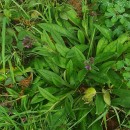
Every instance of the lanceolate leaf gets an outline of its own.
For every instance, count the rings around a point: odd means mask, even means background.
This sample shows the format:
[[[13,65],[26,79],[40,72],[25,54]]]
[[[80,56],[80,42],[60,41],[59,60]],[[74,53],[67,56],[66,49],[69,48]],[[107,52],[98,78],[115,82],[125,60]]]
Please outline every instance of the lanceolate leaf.
[[[115,52],[117,48],[118,41],[116,40],[114,41],[113,41],[107,45],[103,51],[104,52]]]
[[[56,43],[60,44],[65,45],[65,44],[60,34],[61,33],[55,32],[57,31],[53,32],[52,30],[51,35],[52,37]]]
[[[41,76],[43,76],[43,78],[44,78],[51,83],[53,83],[58,87],[65,86],[63,85],[68,86],[69,86],[67,82],[62,79],[61,76],[60,76],[55,73],[48,70],[40,70],[38,71]]]
[[[83,81],[85,77],[87,72],[86,69],[83,69],[79,71],[78,74],[78,79],[81,83]]]
[[[59,73],[59,67],[54,63],[52,58],[54,57],[44,57],[45,60],[47,64],[46,67],[48,66],[49,67],[56,73]],[[43,62],[42,64],[44,64]],[[43,67],[42,66],[42,68],[43,68]],[[40,69],[41,69],[41,68],[40,67]]]
[[[99,25],[95,24],[95,26],[102,34],[103,36],[104,34],[104,38],[105,37],[109,40],[111,40],[112,37],[111,32],[109,29],[102,27]]]
[[[76,119],[75,114],[72,108],[72,105],[69,99],[67,98],[65,101],[65,110],[67,114],[69,114],[72,119]]]
[[[58,101],[58,99],[50,93],[44,89],[40,87],[38,87],[39,91],[44,98],[52,102],[54,102]]]
[[[130,108],[130,97],[126,97],[124,98],[116,98],[112,100],[112,105],[117,106],[121,106],[126,108]]]
[[[31,99],[31,104],[35,104],[38,103],[44,100],[47,98],[40,93],[42,92],[38,93]],[[45,91],[47,91],[48,93],[51,93],[52,96],[54,93],[58,92],[59,90],[58,88],[55,88],[54,86],[53,87],[47,87],[47,88],[44,88]],[[39,85],[38,85],[39,86]],[[43,89],[43,88],[42,89]]]
[[[45,29],[41,35],[41,40],[47,44],[48,44],[48,45],[51,49],[55,50],[55,48],[54,44],[51,40],[47,32],[46,33]]]
[[[106,62],[102,64],[99,66],[99,69],[102,73],[104,73],[102,72],[107,73],[110,68],[117,62],[115,61],[110,61]]]
[[[81,51],[83,53],[88,47],[88,45],[82,44],[78,44],[74,46]]]
[[[99,83],[104,83],[108,82],[108,78],[106,74],[105,73],[97,72],[91,72],[88,76],[89,78],[94,80],[95,81]]]
[[[65,36],[72,39],[77,41],[77,39],[74,35],[64,28],[63,27],[56,24],[48,23],[40,23],[39,25],[42,29],[51,33],[53,29],[53,33],[54,32],[60,33],[61,36]]]
[[[60,56],[61,55],[56,55],[56,56],[52,58],[52,60],[54,63],[55,64],[60,67],[62,68],[66,68],[67,60],[67,59]]]
[[[112,70],[109,70],[108,72],[108,76],[111,82],[116,88],[120,88],[122,85],[123,84],[122,79],[117,73]]]
[[[102,53],[96,56],[94,62],[96,64],[107,60],[115,56],[115,53],[113,52],[105,52],[103,53]]]
[[[65,46],[64,46],[60,44],[57,44],[55,45],[57,50],[60,54],[61,55],[64,57],[65,57],[67,53],[70,49]]]
[[[73,71],[73,64],[72,60],[68,60],[70,61],[67,63],[66,69],[67,79],[70,80],[71,75],[72,77]]]
[[[67,53],[66,58],[70,58],[74,59],[72,60],[75,66],[80,67],[78,68],[83,68],[84,66],[84,62],[86,59],[82,52],[78,49],[78,48],[74,47]]]
[[[81,22],[79,18],[77,17],[77,13],[75,12],[76,11],[71,9],[70,11],[67,11],[67,15],[70,21],[74,23],[75,25],[80,26],[80,22]]]
[[[119,41],[117,42],[122,44],[126,42],[129,38],[129,37],[127,33],[123,33],[125,34],[120,35],[117,40]]]
[[[130,90],[124,89],[120,89],[122,88],[118,89],[114,89],[113,88],[112,93],[120,97],[124,98],[125,97],[129,97],[130,95]]]
[[[108,40],[104,37],[100,39],[97,45],[96,54],[97,56],[99,53],[103,53],[102,52],[107,45],[108,44]]]
[[[41,47],[37,47],[32,50],[32,52],[42,56],[50,56],[54,55],[54,51],[50,48],[48,46],[45,46]]]
[[[82,63],[86,60],[85,56],[83,54],[80,50],[75,47],[74,48],[75,55],[77,59],[77,60],[81,62]]]
[[[78,30],[78,38],[81,44],[84,44],[85,43],[85,39],[84,32],[82,30]]]

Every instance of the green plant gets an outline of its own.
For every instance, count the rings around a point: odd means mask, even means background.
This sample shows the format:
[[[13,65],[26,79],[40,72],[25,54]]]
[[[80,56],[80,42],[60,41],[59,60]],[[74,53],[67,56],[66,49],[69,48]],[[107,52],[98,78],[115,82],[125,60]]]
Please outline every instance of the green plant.
[[[100,25],[101,23],[104,27],[105,26],[113,31],[113,37],[117,37],[123,33],[130,30],[129,25],[130,25],[129,16],[129,1],[127,0],[118,1],[120,0],[113,1],[109,1],[105,0],[103,1],[99,1],[98,4],[99,9],[100,7],[99,11],[97,8],[97,12],[99,13],[100,20],[99,18]],[[104,22],[101,22],[102,21]]]
[[[129,18],[121,25],[123,28],[123,32],[119,33],[115,33],[115,26],[120,26],[120,15],[128,13],[126,5],[127,1],[123,0],[120,4],[125,3],[125,8],[121,7],[119,11],[119,1],[109,2],[105,0],[101,3],[96,1],[89,1],[83,0],[80,4],[80,9],[70,0],[71,5],[67,3],[59,1],[43,1],[39,0],[27,1],[2,0],[0,3],[1,8],[0,11],[0,23],[1,21],[0,27],[1,31],[0,35],[1,39],[0,70],[0,102],[1,100],[0,107],[0,128],[8,130],[15,129],[23,129],[28,130],[32,129],[47,130],[55,130],[59,129],[64,130],[75,130],[79,129],[84,130],[103,130],[119,128],[120,129],[129,129],[129,107],[130,94],[129,85],[129,50],[130,46],[129,31],[125,27],[124,23],[129,21]],[[116,24],[111,27],[106,24],[108,13],[111,18],[110,24],[113,22]],[[112,14],[116,15],[115,12],[110,12],[113,10],[119,13],[116,21],[113,17]],[[103,16],[99,15],[101,11],[103,11]],[[111,4],[107,8],[106,4]],[[107,29],[110,27],[111,30]]]

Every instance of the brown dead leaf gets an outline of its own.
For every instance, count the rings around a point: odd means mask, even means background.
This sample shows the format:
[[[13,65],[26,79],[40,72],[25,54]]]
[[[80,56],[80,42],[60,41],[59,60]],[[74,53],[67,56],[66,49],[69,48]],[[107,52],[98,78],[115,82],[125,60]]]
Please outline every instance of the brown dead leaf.
[[[19,82],[19,86],[21,86],[23,88],[29,87],[29,86],[31,83],[33,79],[33,73],[31,73],[30,76],[24,79]]]

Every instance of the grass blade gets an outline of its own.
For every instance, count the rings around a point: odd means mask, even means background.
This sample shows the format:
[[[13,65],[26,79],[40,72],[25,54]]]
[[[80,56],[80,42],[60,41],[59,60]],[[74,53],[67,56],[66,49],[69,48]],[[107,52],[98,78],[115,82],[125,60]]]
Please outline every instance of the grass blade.
[[[15,75],[14,77],[13,67],[11,61],[9,59],[8,64],[9,62],[10,72],[13,83],[15,83]]]
[[[91,123],[88,127],[89,128],[95,123],[105,116],[107,114],[108,110],[105,111],[105,112],[101,114],[98,118]]]
[[[5,35],[6,31],[6,17],[4,17],[3,20],[2,33],[2,57],[3,67],[3,71],[5,75],[5,42],[6,36],[5,38],[6,33]]]
[[[83,119],[90,113],[93,108],[91,109],[85,114],[76,122],[70,127],[67,129],[70,130],[75,126],[81,122],[82,122]]]
[[[27,18],[30,18],[28,14],[26,12],[18,3],[13,0],[12,1],[24,14],[25,14]]]

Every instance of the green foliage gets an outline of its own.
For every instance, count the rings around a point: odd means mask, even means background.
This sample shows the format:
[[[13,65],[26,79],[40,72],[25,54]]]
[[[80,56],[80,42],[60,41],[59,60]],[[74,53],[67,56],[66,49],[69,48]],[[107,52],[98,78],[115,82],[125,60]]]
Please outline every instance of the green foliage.
[[[123,1],[117,0],[112,2],[112,1],[105,0],[103,1],[98,2],[101,4],[99,12],[103,12],[103,16],[102,14],[101,18],[102,16],[105,21],[101,23],[104,25],[109,28],[113,31],[113,36],[117,36],[116,37],[121,35],[123,32],[128,31],[130,30],[129,12],[129,7],[130,9],[129,2],[130,4],[129,0],[121,0]]]
[[[50,0],[37,0],[27,1],[21,0],[17,1],[13,0],[1,0],[0,5],[0,72],[0,129],[9,130],[17,129],[32,130],[30,129],[39,130],[75,130],[79,129],[84,130],[102,130],[105,128],[109,127],[109,121],[118,125],[115,127],[122,129],[130,128],[129,126],[130,122],[129,113],[130,103],[129,105],[130,95],[130,41],[129,24],[130,26],[129,14],[130,2],[127,0],[121,0],[110,1],[106,0],[100,1],[94,0],[90,1],[84,0],[81,2],[70,0],[66,1]]]

